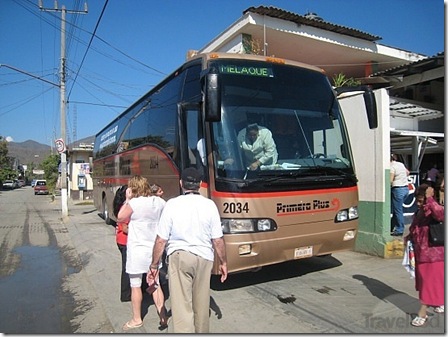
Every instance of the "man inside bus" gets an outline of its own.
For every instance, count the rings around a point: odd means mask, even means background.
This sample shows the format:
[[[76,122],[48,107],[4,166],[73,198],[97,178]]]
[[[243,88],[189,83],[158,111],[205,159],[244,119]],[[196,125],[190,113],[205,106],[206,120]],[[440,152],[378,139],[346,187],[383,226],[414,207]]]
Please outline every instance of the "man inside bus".
[[[237,137],[238,143],[244,154],[245,163],[247,168],[251,170],[257,170],[263,165],[272,165],[277,163],[278,155],[275,142],[274,142],[271,131],[264,127],[260,126],[256,123],[250,124],[239,132]]]

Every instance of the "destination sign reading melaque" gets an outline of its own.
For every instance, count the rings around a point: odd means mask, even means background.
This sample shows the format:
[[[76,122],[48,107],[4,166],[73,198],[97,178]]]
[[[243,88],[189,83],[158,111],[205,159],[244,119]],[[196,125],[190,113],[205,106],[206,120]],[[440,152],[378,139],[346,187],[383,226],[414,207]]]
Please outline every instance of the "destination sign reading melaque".
[[[269,77],[273,77],[273,72],[271,68],[261,67],[251,67],[232,65],[221,65],[220,68],[220,72],[224,74],[249,75],[247,76]]]

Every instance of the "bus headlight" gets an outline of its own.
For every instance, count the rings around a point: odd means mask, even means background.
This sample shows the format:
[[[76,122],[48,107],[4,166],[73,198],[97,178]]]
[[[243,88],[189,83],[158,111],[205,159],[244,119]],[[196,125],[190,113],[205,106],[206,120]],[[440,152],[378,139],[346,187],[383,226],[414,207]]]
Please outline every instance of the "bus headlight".
[[[270,219],[222,219],[222,229],[224,234],[246,233],[257,232],[273,231],[277,229],[277,227],[274,221]]]
[[[356,219],[359,217],[358,212],[358,210],[356,206],[354,206],[347,209],[340,210],[337,214],[335,220],[337,222],[349,221],[355,219]]]

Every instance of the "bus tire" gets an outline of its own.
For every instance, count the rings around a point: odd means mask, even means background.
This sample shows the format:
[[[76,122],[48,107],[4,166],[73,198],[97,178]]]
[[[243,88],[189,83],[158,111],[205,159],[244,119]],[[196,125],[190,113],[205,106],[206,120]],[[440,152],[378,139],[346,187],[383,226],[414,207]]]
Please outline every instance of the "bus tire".
[[[109,211],[108,208],[107,201],[105,197],[103,197],[102,204],[102,217],[107,225],[109,225],[110,221]]]

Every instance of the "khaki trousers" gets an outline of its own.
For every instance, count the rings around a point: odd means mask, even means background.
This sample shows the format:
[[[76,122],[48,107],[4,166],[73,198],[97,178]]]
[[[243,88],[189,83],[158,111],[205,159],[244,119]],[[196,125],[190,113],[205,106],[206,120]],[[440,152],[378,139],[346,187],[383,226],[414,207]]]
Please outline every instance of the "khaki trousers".
[[[171,301],[172,321],[174,333],[209,333],[210,284],[211,273],[213,262],[183,250],[177,250],[169,256],[168,268],[169,288]]]

